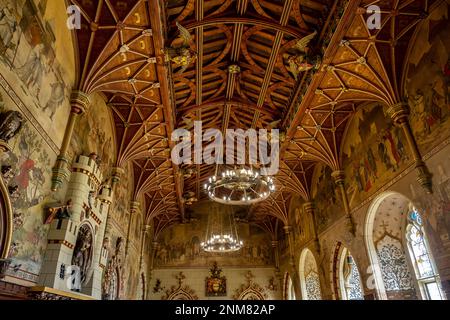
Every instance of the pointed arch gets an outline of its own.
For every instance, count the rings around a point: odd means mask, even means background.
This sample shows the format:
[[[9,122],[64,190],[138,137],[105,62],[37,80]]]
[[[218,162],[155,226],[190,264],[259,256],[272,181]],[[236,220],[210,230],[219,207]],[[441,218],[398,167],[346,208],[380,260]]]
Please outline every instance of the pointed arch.
[[[300,288],[301,286],[302,300],[322,300],[322,295],[318,268],[316,260],[313,254],[309,248],[304,248],[300,256],[299,265]]]

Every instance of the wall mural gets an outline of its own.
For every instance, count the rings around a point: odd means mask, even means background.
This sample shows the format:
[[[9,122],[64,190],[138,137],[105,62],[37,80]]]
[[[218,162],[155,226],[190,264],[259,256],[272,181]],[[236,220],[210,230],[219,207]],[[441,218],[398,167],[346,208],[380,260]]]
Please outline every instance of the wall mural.
[[[49,134],[52,139],[58,146],[62,140],[64,130],[70,109],[69,98],[75,74],[75,66],[72,41],[67,41],[70,36],[70,32],[66,27],[66,17],[58,12],[65,12],[64,2],[55,2],[53,8],[47,12],[46,1],[28,0],[0,0],[0,74],[14,89],[15,93],[23,99],[28,109]],[[64,68],[60,61],[55,57],[64,57]]]
[[[382,106],[378,104],[371,104],[357,111],[347,129],[347,137],[343,145],[342,154],[342,161],[346,176],[351,178],[346,179],[346,189],[349,196],[350,207],[354,207],[371,195],[392,178],[406,168],[406,165],[409,159],[406,143],[403,133],[400,128],[396,127],[384,113]]]
[[[424,153],[429,151],[444,139],[449,136],[450,126],[450,22],[445,18],[441,23],[437,24],[426,21],[419,30],[418,37],[409,59],[409,70],[406,82],[406,86],[405,90],[411,110],[410,123],[419,146],[420,150]],[[448,11],[446,10],[435,10],[435,15],[439,16],[444,14]],[[430,19],[441,18],[432,16]]]
[[[204,203],[193,206],[193,218],[190,224],[178,224],[164,231],[161,235],[159,241],[159,247],[155,258],[156,267],[209,267],[214,260],[222,266],[259,266],[272,265],[273,262],[270,237],[262,230],[257,227],[246,224],[238,224],[238,233],[241,238],[245,239],[244,246],[241,250],[231,253],[208,253],[201,250],[200,243],[204,240],[208,219],[207,213],[213,209],[212,206],[218,206],[219,210],[223,210],[222,206],[218,204]]]
[[[128,163],[123,166],[124,172],[119,183],[116,187],[114,195],[114,201],[112,209],[110,212],[112,218],[116,224],[122,231],[123,233],[127,233],[127,228],[129,221],[129,214],[130,199],[132,199],[133,187],[133,176],[131,168],[131,164]]]
[[[304,201],[301,197],[294,196],[291,201],[289,219],[294,231],[294,236],[295,246],[300,246],[313,238],[313,227],[314,229],[312,218],[311,216],[307,215],[303,207]]]
[[[319,232],[323,231],[344,214],[341,198],[333,179],[332,175],[332,170],[328,167],[320,163],[316,165],[313,176],[312,191],[312,195],[316,207],[315,214],[316,224]]]
[[[51,166],[57,155],[50,149],[39,134],[31,127],[29,123],[25,121],[19,134],[8,142],[13,150],[1,155],[0,162],[2,166],[10,166],[12,178],[9,185],[17,186],[17,197],[12,201],[14,220],[14,230],[10,255],[12,260],[10,273],[17,277],[35,281],[39,272],[46,244],[47,226],[43,225],[43,204],[48,201],[50,193],[50,186]],[[17,108],[13,102],[0,87],[0,112]]]
[[[97,94],[90,95],[91,101],[91,105],[87,113],[80,118],[76,127],[75,125],[73,136],[71,143],[71,152],[73,156],[81,154],[88,155],[92,153],[96,154],[100,169],[104,177],[108,176],[110,168],[114,165],[116,155],[113,124],[111,116],[103,99]]]

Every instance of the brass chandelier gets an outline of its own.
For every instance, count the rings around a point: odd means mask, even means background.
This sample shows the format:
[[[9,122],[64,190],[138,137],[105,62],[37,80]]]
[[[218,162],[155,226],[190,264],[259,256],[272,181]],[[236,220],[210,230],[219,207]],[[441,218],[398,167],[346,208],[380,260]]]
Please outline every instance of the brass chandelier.
[[[200,244],[202,249],[207,252],[218,253],[224,253],[238,251],[243,247],[243,241],[239,239],[236,223],[232,212],[220,212],[217,209],[209,215],[207,228],[204,241]]]
[[[204,186],[209,198],[214,201],[219,203],[231,205],[250,205],[267,199],[272,192],[275,191],[275,186],[272,178],[268,176],[263,176],[254,168],[247,169],[243,167],[241,168],[227,169],[222,171],[221,175],[215,175],[209,178],[208,182]]]

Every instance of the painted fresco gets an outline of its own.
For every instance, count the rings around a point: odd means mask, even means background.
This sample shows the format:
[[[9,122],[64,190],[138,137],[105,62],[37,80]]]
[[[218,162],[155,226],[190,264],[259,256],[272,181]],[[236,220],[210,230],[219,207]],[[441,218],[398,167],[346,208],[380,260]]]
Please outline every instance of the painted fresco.
[[[115,142],[113,125],[111,117],[104,101],[98,94],[90,95],[91,103],[89,110],[79,120],[78,124],[75,126],[74,133],[71,143],[73,156],[80,154],[88,155],[92,153],[95,153],[104,177],[106,177],[109,173],[109,169],[113,167],[114,165],[116,151],[115,150]]]
[[[313,185],[312,196],[316,205],[315,214],[316,224],[319,232],[322,232],[340,217],[344,215],[342,203],[338,190],[331,175],[333,171],[328,167],[319,163],[315,169],[313,177]]]
[[[51,169],[57,155],[52,151],[39,134],[26,121],[19,135],[12,139],[9,143],[13,151],[2,154],[0,160],[1,165],[11,166],[14,176],[9,183],[10,186],[18,186],[18,197],[12,201],[14,218],[14,230],[10,255],[13,260],[11,269],[9,273],[15,277],[22,278],[35,282],[41,266],[46,245],[47,226],[43,225],[43,204],[49,201]],[[15,109],[12,101],[0,88],[0,101],[1,111]]]
[[[238,234],[240,238],[244,239],[244,246],[241,250],[231,253],[209,253],[202,251],[200,244],[204,239],[208,221],[208,212],[214,210],[213,206],[218,206],[219,210],[223,210],[223,206],[215,203],[206,203],[197,205],[193,209],[193,218],[191,223],[176,225],[164,231],[160,237],[159,242],[159,248],[156,254],[156,267],[208,267],[215,261],[222,266],[260,266],[271,265],[273,262],[270,237],[263,231],[257,227],[241,224],[238,225]]]
[[[20,0],[0,0],[0,72],[1,78],[14,88],[15,93],[22,99],[29,110],[47,132],[56,145],[60,145],[70,108],[69,98],[74,79],[75,72],[74,53],[72,41],[67,41],[70,37],[70,32],[66,26],[66,16],[57,13],[66,11],[63,1],[55,1],[55,5],[47,12],[46,1]],[[60,61],[56,57],[65,60]]]
[[[409,60],[409,70],[406,82],[406,93],[411,110],[410,122],[420,150],[424,153],[429,151],[438,144],[450,135],[450,57],[450,21],[444,20],[441,24],[434,25],[431,30],[429,21],[423,25],[419,31],[417,40]],[[447,11],[441,11],[434,13],[440,15]]]
[[[114,200],[113,204],[112,209],[110,213],[116,225],[118,225],[123,232],[127,232],[127,228],[129,221],[129,210],[130,202],[132,198],[133,188],[133,177],[130,164],[126,164],[123,168],[125,173],[121,177],[121,179],[114,192]]]
[[[125,274],[125,281],[124,283],[125,287],[125,291],[127,299],[134,300],[138,298],[138,294],[139,282],[140,278],[139,273],[140,268],[139,264],[140,258],[140,254],[135,250],[130,250],[127,257],[127,261],[125,266],[125,270],[127,270]]]
[[[313,224],[312,217],[308,215],[305,211],[303,205],[304,201],[301,197],[295,196],[291,201],[290,209],[290,213],[289,217],[291,226],[293,226],[295,246],[300,246],[304,244],[313,238]]]
[[[408,151],[403,133],[401,129],[393,125],[388,116],[385,115],[382,107],[377,104],[372,104],[357,111],[348,128],[347,134],[342,151],[342,162],[345,169],[346,181],[346,188],[349,198],[350,206],[353,207],[357,205],[406,168],[409,161]]]

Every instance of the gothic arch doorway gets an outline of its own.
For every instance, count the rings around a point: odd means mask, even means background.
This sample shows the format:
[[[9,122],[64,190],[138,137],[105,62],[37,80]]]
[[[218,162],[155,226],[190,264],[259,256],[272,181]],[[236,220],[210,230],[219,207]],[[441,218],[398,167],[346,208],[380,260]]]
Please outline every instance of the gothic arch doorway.
[[[12,235],[13,229],[12,216],[12,206],[10,201],[9,194],[8,190],[2,178],[0,176],[0,259],[5,259],[8,257],[8,253],[11,242]]]
[[[364,295],[362,289],[361,277],[355,261],[349,250],[340,242],[337,242],[333,258],[332,270],[333,276],[332,280],[333,290],[336,299],[343,300],[364,300]]]

